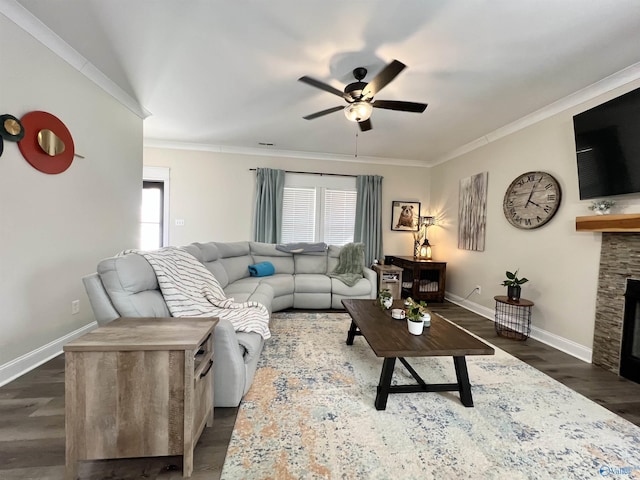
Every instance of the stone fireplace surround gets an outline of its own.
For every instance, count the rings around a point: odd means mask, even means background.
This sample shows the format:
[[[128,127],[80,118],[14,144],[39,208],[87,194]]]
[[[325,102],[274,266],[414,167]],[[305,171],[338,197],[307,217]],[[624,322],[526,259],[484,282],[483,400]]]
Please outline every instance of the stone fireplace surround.
[[[621,345],[624,316],[625,293],[627,279],[633,279],[640,280],[640,233],[603,232],[600,260],[600,265],[592,356],[592,363],[615,373],[619,375]]]

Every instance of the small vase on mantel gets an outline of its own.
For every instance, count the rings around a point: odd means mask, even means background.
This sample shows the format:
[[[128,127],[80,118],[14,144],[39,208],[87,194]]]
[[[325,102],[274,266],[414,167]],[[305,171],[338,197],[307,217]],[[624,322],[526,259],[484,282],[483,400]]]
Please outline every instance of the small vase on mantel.
[[[610,214],[611,208],[615,205],[615,201],[605,199],[601,200],[592,201],[592,205],[588,208],[591,210],[597,215],[606,215]]]
[[[418,240],[414,240],[414,255],[413,253],[414,258],[416,258],[420,257],[421,242]]]

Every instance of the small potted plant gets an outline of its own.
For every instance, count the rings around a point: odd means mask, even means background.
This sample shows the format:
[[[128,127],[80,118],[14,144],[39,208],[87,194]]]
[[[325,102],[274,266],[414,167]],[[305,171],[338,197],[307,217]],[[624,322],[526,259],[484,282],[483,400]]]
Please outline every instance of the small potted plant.
[[[417,302],[410,297],[407,300],[407,305],[406,314],[409,332],[415,335],[419,335],[422,334],[425,324],[427,320],[426,315],[430,323],[430,315],[426,309],[427,305],[424,301]]]
[[[517,301],[520,299],[521,291],[521,285],[529,281],[526,277],[519,278],[517,277],[518,271],[517,269],[514,273],[506,271],[506,279],[502,282],[502,286],[508,286],[507,295],[510,300]]]
[[[588,208],[595,213],[601,215],[610,213],[610,209],[615,205],[615,201],[610,200],[606,199],[592,201],[592,205]]]
[[[393,297],[391,291],[388,289],[384,289],[379,292],[378,298],[378,302],[381,308],[384,310],[391,308],[391,307],[393,303]]]

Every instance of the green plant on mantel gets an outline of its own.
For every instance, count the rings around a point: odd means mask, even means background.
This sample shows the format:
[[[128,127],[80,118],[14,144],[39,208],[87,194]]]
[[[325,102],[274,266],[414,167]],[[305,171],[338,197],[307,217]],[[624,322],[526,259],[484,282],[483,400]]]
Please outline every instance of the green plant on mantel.
[[[598,214],[608,213],[609,211],[616,203],[615,201],[606,199],[598,200],[593,201],[589,209],[593,211]]]
[[[506,279],[502,283],[503,286],[513,287],[521,285],[529,281],[526,277],[519,278],[517,277],[518,271],[512,272],[506,271]]]
[[[422,314],[428,313],[427,308],[427,303],[423,301],[419,301],[417,302],[410,297],[406,299],[407,306],[406,313],[407,318],[411,321],[416,322],[423,322]]]

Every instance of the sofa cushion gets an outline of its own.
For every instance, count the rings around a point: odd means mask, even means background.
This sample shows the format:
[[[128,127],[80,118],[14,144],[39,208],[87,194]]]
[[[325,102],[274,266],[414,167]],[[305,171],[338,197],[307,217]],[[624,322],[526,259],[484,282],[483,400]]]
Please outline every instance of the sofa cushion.
[[[160,290],[154,270],[145,258],[140,255],[132,253],[123,256],[113,257],[103,260],[98,264],[97,271],[108,295],[114,307],[121,316],[142,317],[167,317],[171,316]]]
[[[341,246],[329,245],[327,255],[327,272],[333,272],[336,268],[339,262],[339,255],[342,248]]]
[[[250,255],[236,257],[222,258],[219,261],[224,268],[228,277],[229,285],[241,279],[249,277],[249,271],[248,267],[253,264],[253,260]]]
[[[294,291],[294,276],[287,274],[277,274],[272,276],[263,278],[262,277],[261,282],[270,285],[273,289],[274,293],[274,297],[278,297],[284,295],[292,294]]]
[[[331,293],[331,278],[325,275],[319,274],[297,274],[295,277],[295,293]]]
[[[295,274],[327,274],[327,257],[326,253],[302,253],[300,254],[294,254],[295,270]]]
[[[191,245],[195,245],[200,250],[201,254],[201,262],[210,262],[220,259],[220,254],[218,248],[214,242],[202,243],[195,242]]]
[[[224,291],[225,295],[229,298],[233,298],[235,302],[239,303],[249,301],[254,301],[263,305],[268,308],[270,315],[272,312],[274,295],[272,286],[262,283],[254,283],[250,280],[258,280],[251,277],[248,279],[244,279],[229,285]]]
[[[223,264],[219,261],[220,255],[218,248],[214,242],[202,243],[197,243],[191,244],[199,249],[201,255],[196,256],[214,276],[218,281],[223,289],[229,284],[229,279]]]
[[[248,277],[243,279],[238,280],[228,285],[224,290],[225,294],[232,296],[234,294],[241,293],[252,294],[256,289],[260,283],[261,279],[257,277]]]
[[[366,295],[370,296],[371,290],[371,283],[368,279],[364,278],[359,279],[353,286],[349,286],[344,283],[340,280],[336,278],[331,278],[331,285],[332,293],[336,295],[351,296],[361,296]]]
[[[249,244],[251,253],[255,263],[265,262],[266,261],[270,262],[274,265],[276,273],[294,274],[294,260],[292,254],[277,250],[275,244],[271,244],[256,242],[250,242]]]
[[[186,251],[192,255],[202,263],[203,263],[203,257],[201,249],[195,244],[192,244],[180,247],[182,249]]]
[[[217,247],[219,252],[220,258],[237,257],[245,256],[250,254],[249,242],[245,241],[240,242],[213,242]]]
[[[253,259],[250,254],[249,246],[249,242],[230,242],[226,243],[220,242],[214,242],[219,251],[220,261],[224,268],[228,277],[228,282],[232,283],[238,280],[249,276],[249,272],[248,267],[254,263]]]

